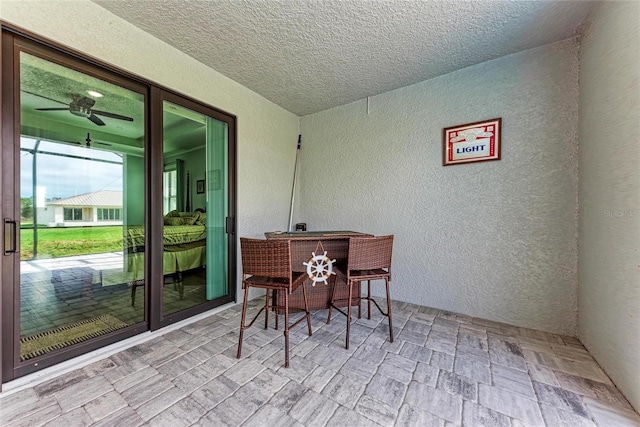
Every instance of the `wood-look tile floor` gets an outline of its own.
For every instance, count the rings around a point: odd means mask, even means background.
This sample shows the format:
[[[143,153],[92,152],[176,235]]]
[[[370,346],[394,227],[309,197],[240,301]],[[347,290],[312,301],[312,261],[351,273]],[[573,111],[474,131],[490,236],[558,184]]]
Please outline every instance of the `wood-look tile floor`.
[[[389,343],[387,321],[376,311],[368,321],[364,316],[352,325],[350,350],[344,349],[345,317],[336,313],[330,325],[325,325],[327,310],[313,313],[313,336],[308,337],[304,322],[291,332],[291,367],[284,369],[283,330],[263,329],[259,322],[246,332],[242,359],[236,359],[240,311],[239,305],[34,387],[0,397],[0,426],[15,426],[227,426],[599,426],[640,425],[640,417],[578,340],[410,304],[393,302],[395,342]],[[250,312],[256,312],[259,301],[253,301]]]
[[[20,288],[20,324],[22,337],[44,332],[62,326],[108,314],[128,324],[135,324],[144,320],[145,289],[143,285],[136,288],[134,304],[132,304],[132,289],[129,284],[130,276],[122,272],[123,253],[109,253],[27,261],[21,261]],[[163,314],[169,314],[206,302],[206,271],[202,269],[195,269],[181,274],[183,293],[179,293],[171,275],[166,276],[163,286]]]

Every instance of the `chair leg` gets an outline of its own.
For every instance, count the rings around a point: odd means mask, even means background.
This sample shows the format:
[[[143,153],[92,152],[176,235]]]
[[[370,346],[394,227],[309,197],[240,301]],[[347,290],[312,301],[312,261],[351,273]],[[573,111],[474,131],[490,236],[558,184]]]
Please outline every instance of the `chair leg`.
[[[390,294],[389,281],[386,277],[385,279],[386,287],[387,307],[388,311],[387,312],[389,322],[390,336],[390,341],[392,344],[394,340],[393,336],[392,315],[391,303]]]
[[[367,301],[368,303],[368,319],[371,319],[371,285],[370,280],[367,281],[368,287]]]
[[[331,320],[332,311],[337,284],[337,277],[338,276],[334,277],[334,285],[332,291],[331,298],[329,306],[328,317],[326,323],[326,324],[330,324]]]
[[[358,298],[358,319],[361,319],[361,308],[362,300],[361,296],[362,290],[362,283],[360,282],[358,282],[358,286],[359,294],[357,298]]]
[[[285,339],[285,368],[289,368],[289,295],[286,291],[284,292],[285,298],[285,329],[284,333]]]
[[[131,288],[131,305],[132,307],[135,306],[135,301],[136,291],[137,285],[133,284]]]
[[[248,296],[250,287],[248,285],[244,291],[244,297],[242,313],[241,318],[241,325],[240,329],[238,349],[237,354],[237,358],[240,358],[242,349],[243,337],[245,326],[246,313],[248,300]]]
[[[347,314],[347,319],[346,340],[346,344],[344,348],[349,349],[350,328],[351,324],[351,315],[352,305],[351,307],[352,299],[352,283],[350,280],[348,284],[349,288]]]
[[[306,281],[302,283],[304,299],[306,316],[308,327],[309,336],[312,336],[312,331],[310,319],[310,313],[308,305],[308,301],[306,287]]]
[[[269,306],[268,301],[269,303],[270,290],[268,289],[266,290],[265,305],[265,324],[264,329],[268,329],[268,320],[269,310]]]

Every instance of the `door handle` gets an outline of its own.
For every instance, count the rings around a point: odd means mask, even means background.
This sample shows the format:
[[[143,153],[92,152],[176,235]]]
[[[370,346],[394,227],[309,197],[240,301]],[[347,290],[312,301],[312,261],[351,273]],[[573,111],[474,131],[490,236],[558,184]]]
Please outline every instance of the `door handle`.
[[[4,218],[4,255],[9,255],[17,252],[17,221],[13,220],[9,218]]]
[[[225,232],[228,234],[234,235],[235,233],[235,222],[233,217],[226,217]]]

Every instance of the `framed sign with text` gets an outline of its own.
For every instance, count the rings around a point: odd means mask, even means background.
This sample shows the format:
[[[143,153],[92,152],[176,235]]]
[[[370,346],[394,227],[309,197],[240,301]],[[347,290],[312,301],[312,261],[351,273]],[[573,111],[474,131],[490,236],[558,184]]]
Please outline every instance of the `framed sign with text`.
[[[443,166],[483,161],[500,160],[501,150],[501,118],[496,118],[485,121],[444,128],[443,133]]]

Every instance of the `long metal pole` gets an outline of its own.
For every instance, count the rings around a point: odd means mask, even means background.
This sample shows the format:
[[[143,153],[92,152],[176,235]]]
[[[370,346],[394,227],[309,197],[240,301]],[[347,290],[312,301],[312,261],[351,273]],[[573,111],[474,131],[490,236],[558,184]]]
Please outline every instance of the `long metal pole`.
[[[298,176],[300,155],[301,143],[301,135],[299,135],[298,139],[294,172],[294,176],[292,188],[291,201],[289,216],[288,229],[288,233],[293,231],[292,227],[294,204],[295,195],[296,189],[296,185]]]

